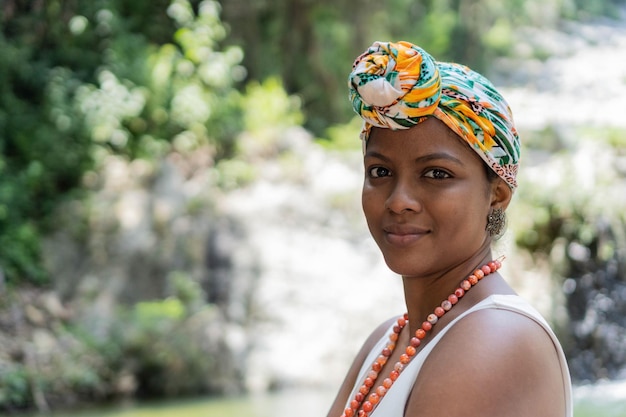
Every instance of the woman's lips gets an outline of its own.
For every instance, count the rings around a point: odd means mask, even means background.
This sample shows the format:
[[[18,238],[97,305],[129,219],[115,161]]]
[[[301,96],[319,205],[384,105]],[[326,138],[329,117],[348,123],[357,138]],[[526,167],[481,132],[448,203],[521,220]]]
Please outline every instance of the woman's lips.
[[[398,246],[408,246],[419,240],[430,232],[428,229],[416,226],[403,224],[394,224],[383,227],[383,229],[386,239],[390,244]]]

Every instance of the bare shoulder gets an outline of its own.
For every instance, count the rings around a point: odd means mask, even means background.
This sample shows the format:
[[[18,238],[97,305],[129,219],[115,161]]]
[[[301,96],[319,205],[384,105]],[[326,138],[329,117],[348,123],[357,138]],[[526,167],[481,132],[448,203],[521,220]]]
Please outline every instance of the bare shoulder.
[[[380,339],[382,338],[390,327],[397,319],[397,317],[389,319],[378,326],[367,338],[353,361],[334,401],[328,414],[329,417],[343,415],[344,407],[355,384],[360,370],[369,353]]]
[[[464,416],[502,417],[533,416],[565,416],[565,391],[557,349],[551,338],[541,325],[526,316],[508,310],[486,309],[471,313],[452,327],[441,340],[426,361],[416,381],[407,406],[405,417],[422,416],[440,416],[443,410],[445,415]]]

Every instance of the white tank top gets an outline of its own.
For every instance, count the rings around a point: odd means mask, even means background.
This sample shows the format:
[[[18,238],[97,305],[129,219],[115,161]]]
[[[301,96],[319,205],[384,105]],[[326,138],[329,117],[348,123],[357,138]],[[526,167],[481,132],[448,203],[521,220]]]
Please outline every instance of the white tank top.
[[[565,388],[566,412],[565,417],[573,417],[573,410],[571,380],[565,356],[559,341],[547,322],[534,308],[518,295],[492,295],[474,306],[456,318],[436,335],[410,362],[404,369],[398,378],[370,415],[370,417],[403,417],[406,403],[410,393],[422,366],[430,353],[450,328],[461,319],[471,313],[483,309],[501,309],[516,312],[528,317],[542,326],[552,339],[559,358],[563,381]],[[349,406],[349,401],[353,398],[370,369],[371,365],[385,346],[392,331],[393,324],[370,352],[360,370],[356,385],[350,395],[347,407]]]

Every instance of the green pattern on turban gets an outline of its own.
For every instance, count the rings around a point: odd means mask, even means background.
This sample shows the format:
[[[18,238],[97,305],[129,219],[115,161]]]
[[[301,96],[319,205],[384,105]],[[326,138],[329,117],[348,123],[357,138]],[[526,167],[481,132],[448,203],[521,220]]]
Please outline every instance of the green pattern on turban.
[[[361,137],[366,142],[372,126],[394,129],[407,129],[419,123],[429,116],[435,117],[443,122],[470,145],[490,168],[509,184],[513,190],[517,185],[516,178],[520,153],[520,142],[509,106],[488,79],[465,66],[454,63],[437,62],[421,48],[407,42],[388,43],[376,42],[355,60],[349,79],[350,97],[353,108],[365,120]]]

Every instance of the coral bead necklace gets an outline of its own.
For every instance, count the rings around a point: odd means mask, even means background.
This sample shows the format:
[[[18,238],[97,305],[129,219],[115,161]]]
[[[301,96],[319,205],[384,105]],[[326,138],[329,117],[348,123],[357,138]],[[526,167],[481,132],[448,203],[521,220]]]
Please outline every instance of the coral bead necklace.
[[[373,363],[367,375],[359,389],[344,411],[341,417],[368,417],[397,379],[403,370],[416,354],[421,342],[441,317],[455,305],[464,294],[486,276],[498,270],[501,266],[501,260],[494,260],[480,267],[460,283],[458,288],[451,294],[430,314],[417,330],[405,350],[400,356],[387,378],[383,380],[382,384],[374,388],[375,382],[378,378],[380,372],[394,351],[400,333],[408,322],[408,313],[400,317],[389,336],[389,341]]]

